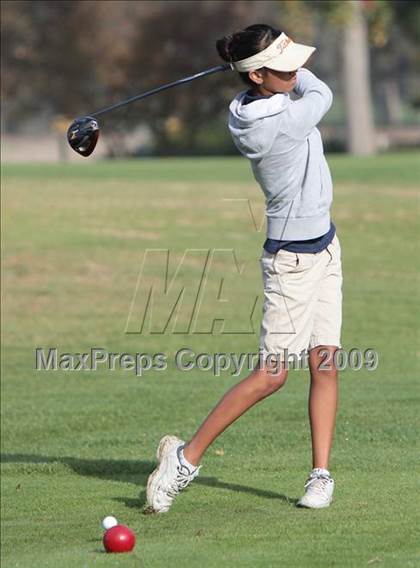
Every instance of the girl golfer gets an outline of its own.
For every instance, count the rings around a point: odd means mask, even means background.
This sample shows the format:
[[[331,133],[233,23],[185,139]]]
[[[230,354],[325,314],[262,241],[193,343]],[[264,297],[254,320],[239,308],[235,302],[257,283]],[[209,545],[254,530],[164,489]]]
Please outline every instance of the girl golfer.
[[[285,34],[267,25],[253,25],[218,41],[216,45],[221,58],[230,63],[247,85],[247,90],[240,92],[230,104],[229,130],[240,153],[249,159],[254,175],[266,197],[267,236],[261,258],[264,292],[264,301],[260,341],[260,360],[255,370],[226,393],[206,418],[189,442],[185,442],[174,436],[165,436],[160,442],[157,452],[158,466],[148,479],[147,499],[150,510],[157,512],[168,512],[175,496],[198,475],[200,462],[207,449],[221,433],[251,407],[283,386],[288,375],[287,360],[308,354],[310,373],[309,410],[312,444],[312,470],[304,486],[305,490],[297,505],[309,508],[329,507],[333,497],[334,483],[328,468],[336,415],[338,386],[333,354],[340,345],[342,282],[340,246],[330,215],[332,184],[329,168],[325,159],[320,132],[316,127],[331,106],[332,94],[328,86],[307,69],[302,68],[316,48],[295,43]],[[293,91],[298,99],[293,101],[288,94]]]

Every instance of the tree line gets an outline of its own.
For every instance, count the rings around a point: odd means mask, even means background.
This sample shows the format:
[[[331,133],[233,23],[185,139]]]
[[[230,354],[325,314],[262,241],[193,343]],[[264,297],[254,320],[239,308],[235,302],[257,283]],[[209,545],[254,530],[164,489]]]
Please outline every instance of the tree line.
[[[419,1],[356,0],[214,1],[203,1],[49,0],[4,0],[2,4],[2,130],[15,133],[30,123],[42,129],[58,115],[74,118],[161,84],[175,80],[219,63],[214,43],[218,38],[256,22],[268,23],[281,29],[297,41],[317,45],[318,49],[310,67],[332,86],[342,113],[334,119],[347,123],[347,144],[351,153],[375,153],[375,120],[395,124],[403,122],[420,103],[418,92],[420,8]],[[235,94],[244,87],[234,73],[212,76],[160,94],[109,115],[104,122],[104,132],[127,133],[142,124],[150,130],[156,154],[215,152],[228,152],[233,149],[225,127],[228,103]]]

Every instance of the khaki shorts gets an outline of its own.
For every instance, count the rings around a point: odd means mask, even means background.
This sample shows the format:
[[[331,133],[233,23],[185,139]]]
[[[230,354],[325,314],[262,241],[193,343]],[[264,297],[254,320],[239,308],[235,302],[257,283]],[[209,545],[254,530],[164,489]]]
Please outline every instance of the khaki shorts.
[[[264,250],[260,260],[263,274],[264,292],[264,300],[260,339],[260,356],[266,357],[272,354],[279,360],[286,360],[291,356],[300,358],[304,353],[319,345],[329,345],[341,347],[340,339],[342,316],[342,284],[341,251],[339,237],[335,236],[329,246],[319,253],[294,253],[282,250],[273,255]]]

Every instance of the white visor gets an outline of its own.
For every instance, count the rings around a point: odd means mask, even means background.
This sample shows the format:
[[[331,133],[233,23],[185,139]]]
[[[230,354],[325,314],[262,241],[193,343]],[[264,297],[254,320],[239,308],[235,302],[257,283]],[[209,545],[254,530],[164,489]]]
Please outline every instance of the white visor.
[[[317,48],[295,43],[283,32],[279,37],[274,40],[266,49],[252,56],[242,60],[234,62],[231,64],[234,69],[240,72],[254,71],[263,67],[274,70],[281,71],[293,71],[303,66]]]

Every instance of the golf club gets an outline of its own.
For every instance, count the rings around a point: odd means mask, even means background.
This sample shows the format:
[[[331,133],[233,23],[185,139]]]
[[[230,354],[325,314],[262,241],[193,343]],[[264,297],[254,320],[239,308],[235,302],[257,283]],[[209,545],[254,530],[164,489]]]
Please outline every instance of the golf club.
[[[90,114],[76,119],[70,125],[67,132],[67,139],[70,145],[76,152],[85,157],[90,156],[94,150],[98,140],[100,129],[98,121],[96,117],[152,95],[162,91],[220,71],[225,71],[233,67],[229,64],[223,64],[211,68],[150,90]]]

